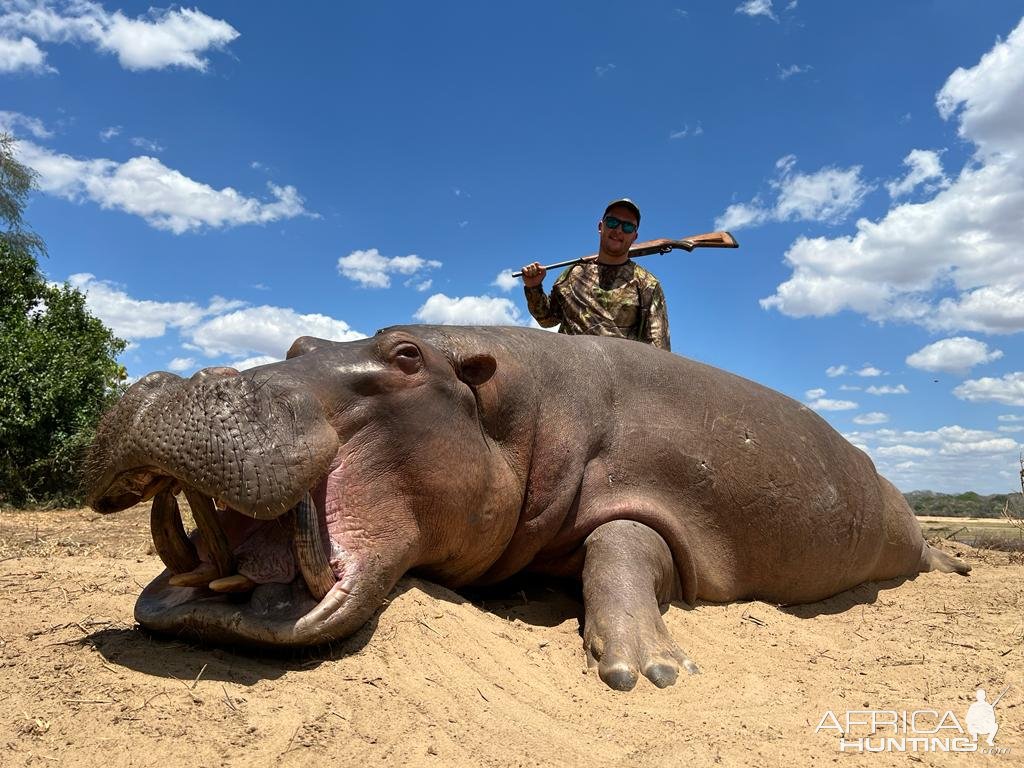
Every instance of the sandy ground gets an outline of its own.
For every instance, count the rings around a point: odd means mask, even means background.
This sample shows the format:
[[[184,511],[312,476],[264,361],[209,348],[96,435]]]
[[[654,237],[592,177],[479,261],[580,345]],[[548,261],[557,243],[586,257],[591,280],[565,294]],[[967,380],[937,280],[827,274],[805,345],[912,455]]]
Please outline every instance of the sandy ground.
[[[586,667],[580,639],[581,604],[572,585],[527,580],[490,593],[461,595],[417,579],[403,580],[375,620],[350,640],[312,653],[279,657],[150,637],[135,625],[131,615],[136,594],[162,568],[149,545],[147,511],[137,508],[105,518],[86,510],[0,513],[0,697],[0,764],[84,766],[238,766],[261,765],[566,766],[981,765],[1020,765],[1024,750],[1024,565],[1016,555],[945,545],[975,567],[969,578],[930,573],[908,581],[863,586],[821,603],[787,610],[759,602],[669,608],[665,622],[703,671],[661,691],[642,679],[633,693],[612,692]],[[951,710],[962,724],[977,687],[994,696],[1012,684],[998,706],[997,754],[841,752],[836,730],[814,731],[829,710],[841,721],[849,710]]]

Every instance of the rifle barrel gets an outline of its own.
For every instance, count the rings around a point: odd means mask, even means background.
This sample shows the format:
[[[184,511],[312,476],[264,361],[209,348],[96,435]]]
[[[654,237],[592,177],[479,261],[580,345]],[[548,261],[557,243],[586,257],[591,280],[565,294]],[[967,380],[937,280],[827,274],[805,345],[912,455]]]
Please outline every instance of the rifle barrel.
[[[657,253],[667,253],[674,249],[681,249],[689,252],[698,247],[731,248],[737,248],[739,244],[731,234],[723,231],[694,236],[678,240],[661,239],[637,243],[629,249],[629,258],[636,258]],[[549,270],[597,260],[598,254],[592,254],[587,256],[568,260],[544,266],[544,270]],[[512,278],[522,277],[522,271],[512,272]]]

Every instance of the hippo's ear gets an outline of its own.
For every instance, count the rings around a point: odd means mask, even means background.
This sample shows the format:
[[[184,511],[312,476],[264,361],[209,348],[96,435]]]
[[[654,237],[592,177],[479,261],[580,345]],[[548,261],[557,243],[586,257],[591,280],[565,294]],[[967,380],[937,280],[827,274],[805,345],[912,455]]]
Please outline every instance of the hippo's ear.
[[[309,336],[302,336],[295,340],[287,352],[286,359],[291,359],[314,351],[318,348],[332,343],[326,340]]]
[[[481,385],[490,379],[496,371],[496,360],[491,354],[475,354],[457,360],[455,365],[457,377],[462,381],[473,387]]]

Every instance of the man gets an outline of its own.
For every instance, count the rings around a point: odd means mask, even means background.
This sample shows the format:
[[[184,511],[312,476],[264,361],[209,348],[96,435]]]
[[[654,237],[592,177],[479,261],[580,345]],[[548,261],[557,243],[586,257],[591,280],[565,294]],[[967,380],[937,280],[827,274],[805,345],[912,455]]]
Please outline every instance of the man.
[[[560,324],[559,333],[611,336],[641,341],[670,351],[669,329],[664,294],[659,282],[652,274],[629,259],[629,250],[636,238],[640,220],[640,210],[633,201],[623,198],[609,204],[598,226],[600,237],[597,261],[571,265],[556,279],[550,295],[546,295],[542,285],[546,271],[537,261],[523,268],[522,276],[529,312],[543,328]]]

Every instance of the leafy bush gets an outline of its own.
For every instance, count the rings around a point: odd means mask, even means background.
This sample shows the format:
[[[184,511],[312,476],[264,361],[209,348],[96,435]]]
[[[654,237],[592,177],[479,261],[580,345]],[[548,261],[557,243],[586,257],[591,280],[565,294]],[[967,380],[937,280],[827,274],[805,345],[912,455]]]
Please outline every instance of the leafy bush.
[[[100,414],[117,395],[117,387],[126,375],[115,359],[126,345],[86,309],[84,295],[73,287],[49,285],[39,270],[35,253],[43,253],[42,240],[22,226],[21,211],[35,175],[13,158],[13,141],[0,135],[0,218],[9,228],[0,232],[0,504],[72,504],[80,499],[78,469],[83,449],[88,445]]]

